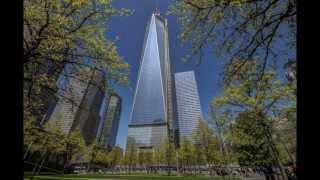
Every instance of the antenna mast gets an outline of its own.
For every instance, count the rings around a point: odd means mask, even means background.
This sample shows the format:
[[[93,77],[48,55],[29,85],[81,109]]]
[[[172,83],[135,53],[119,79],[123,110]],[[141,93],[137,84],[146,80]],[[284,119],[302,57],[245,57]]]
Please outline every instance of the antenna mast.
[[[158,0],[154,0],[156,1],[155,13],[158,14],[160,14],[160,12],[158,8]]]

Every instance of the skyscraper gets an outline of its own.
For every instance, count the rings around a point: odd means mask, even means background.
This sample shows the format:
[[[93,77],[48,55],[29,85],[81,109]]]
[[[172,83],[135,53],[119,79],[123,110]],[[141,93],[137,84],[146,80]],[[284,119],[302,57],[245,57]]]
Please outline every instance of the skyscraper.
[[[106,81],[103,72],[95,68],[87,67],[79,67],[65,80],[69,82],[67,82],[60,98],[51,115],[48,121],[54,122],[60,128],[63,133],[67,134],[76,128],[80,129],[82,135],[86,143],[89,144],[93,142],[96,136],[97,131],[99,122],[99,113],[102,103],[105,92],[106,87],[105,86]]]
[[[106,87],[106,82],[105,77],[103,72],[97,69],[93,69],[91,76],[91,78],[89,82],[79,109],[76,115],[72,128],[73,129],[79,128],[84,139],[87,144],[91,144],[95,140],[99,124],[100,117],[99,114],[102,104],[103,99],[105,95]]]
[[[134,140],[138,147],[143,148],[151,148],[160,144],[161,142],[166,136],[171,135],[173,114],[172,106],[171,75],[169,53],[169,46],[168,37],[167,20],[162,17],[157,13],[153,13],[148,24],[145,37],[136,88],[133,103],[131,115],[131,120],[129,124],[128,136]]]
[[[89,82],[89,78],[82,78],[83,74],[87,74],[90,72],[90,68],[86,67],[79,68],[73,67],[63,76],[63,85],[58,92],[60,94],[59,99],[50,116],[48,116],[48,122],[54,122],[58,126],[63,133],[68,134],[70,131],[81,103],[85,94],[85,92]]]
[[[179,136],[180,139],[184,137],[189,138],[187,139],[192,140],[192,136],[193,132],[197,129],[199,122],[200,118],[202,118],[202,114],[196,81],[195,76],[193,71],[189,71],[185,72],[175,73],[175,89],[176,93],[177,115],[177,121]]]
[[[106,108],[107,108],[101,131],[100,130],[99,140],[99,144],[105,147],[111,147],[115,146],[118,130],[121,112],[121,97],[116,94],[117,93],[112,93],[108,99],[108,102]]]

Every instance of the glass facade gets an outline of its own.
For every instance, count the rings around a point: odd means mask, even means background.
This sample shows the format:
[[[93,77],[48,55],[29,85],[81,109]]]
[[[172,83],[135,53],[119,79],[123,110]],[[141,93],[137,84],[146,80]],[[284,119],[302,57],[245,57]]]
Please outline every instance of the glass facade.
[[[99,124],[100,117],[99,116],[100,111],[103,101],[105,94],[105,76],[100,70],[96,69],[94,69],[90,81],[84,95],[84,97],[81,103],[73,124],[72,129],[79,128],[84,139],[86,143],[86,144],[90,144],[95,140]]]
[[[59,93],[64,95],[58,100],[58,101],[51,114],[49,118],[48,116],[48,121],[56,122],[54,123],[60,128],[63,133],[68,134],[71,130],[74,121],[80,105],[82,101],[85,94],[86,89],[90,79],[86,78],[81,79],[79,78],[74,78],[76,77],[80,77],[82,73],[83,74],[90,74],[90,69],[88,68],[83,68],[77,70],[73,69],[72,76],[69,76],[65,75],[65,82],[68,82]]]
[[[198,126],[200,118],[203,118],[202,114],[196,81],[195,76],[193,71],[186,71],[188,72],[175,73],[175,88],[176,94],[177,116],[177,123],[180,141],[184,137],[188,138],[188,139],[192,140],[192,135],[195,131]]]
[[[146,148],[155,147],[159,146],[164,139],[167,135],[167,126],[164,124],[151,124],[153,125],[147,124],[149,125],[140,125],[130,126],[129,124],[128,137],[133,137],[135,140],[136,145],[141,148]]]
[[[100,70],[87,67],[82,67],[75,69],[70,76],[68,74],[64,88],[65,89],[59,93],[63,93],[64,97],[60,98],[57,104],[54,108],[49,120],[53,122],[61,129],[63,133],[67,134],[74,129],[79,128],[84,139],[87,144],[91,144],[96,137],[99,121],[99,114],[103,99],[105,95],[105,78],[104,74]]]
[[[121,110],[121,99],[118,95],[114,94],[111,94],[111,96],[109,98],[108,104],[106,112],[105,117],[100,135],[99,139],[99,143],[103,146],[105,147],[110,146],[112,147],[115,146],[118,130],[120,118]]]
[[[158,14],[152,14],[151,18],[148,24],[144,43],[136,88],[131,115],[131,120],[129,126],[128,136],[135,138],[136,142],[142,146],[154,146],[158,140],[167,135],[168,123],[172,121],[170,119],[172,110],[171,105],[171,100],[170,85],[171,81],[168,40],[167,22]],[[150,130],[155,129],[155,132]],[[161,130],[161,133],[156,133]]]

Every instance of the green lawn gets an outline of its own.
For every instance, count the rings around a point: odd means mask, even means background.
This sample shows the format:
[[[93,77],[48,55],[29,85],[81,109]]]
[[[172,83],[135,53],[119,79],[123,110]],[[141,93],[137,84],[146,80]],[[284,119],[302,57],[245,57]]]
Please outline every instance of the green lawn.
[[[223,180],[223,178],[221,177],[215,177],[213,178],[201,176],[174,176],[154,175],[65,175],[63,176],[37,176],[33,179],[36,180],[52,180],[56,179],[75,180],[92,180],[101,179],[112,180],[116,179],[123,180]],[[224,178],[227,180],[241,180],[238,178]],[[26,180],[29,178],[25,177],[24,179]]]

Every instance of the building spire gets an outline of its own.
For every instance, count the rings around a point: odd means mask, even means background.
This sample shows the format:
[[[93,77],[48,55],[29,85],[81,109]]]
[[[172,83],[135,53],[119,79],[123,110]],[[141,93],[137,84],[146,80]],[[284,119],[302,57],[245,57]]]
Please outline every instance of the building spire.
[[[154,14],[159,15],[160,15],[160,12],[158,6],[158,0],[156,0],[156,4],[154,12]]]

